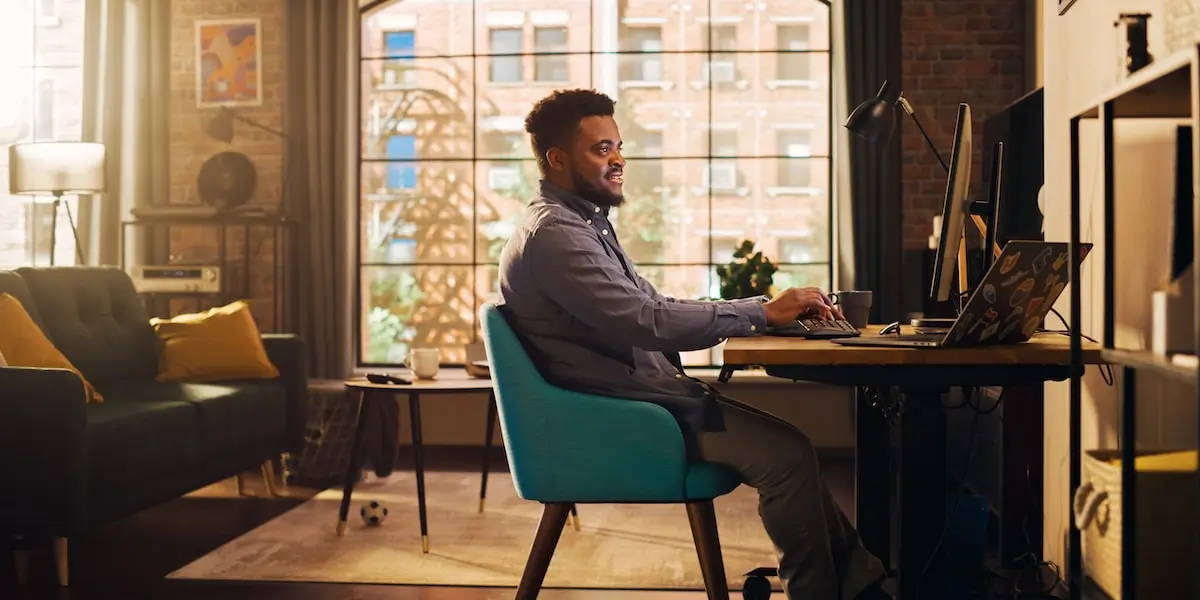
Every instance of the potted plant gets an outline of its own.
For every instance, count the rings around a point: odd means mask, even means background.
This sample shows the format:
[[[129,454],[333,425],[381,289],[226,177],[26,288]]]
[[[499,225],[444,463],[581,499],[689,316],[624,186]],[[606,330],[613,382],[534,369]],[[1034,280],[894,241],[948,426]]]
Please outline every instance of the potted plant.
[[[762,295],[770,296],[773,283],[773,275],[779,269],[768,258],[764,257],[761,251],[756,251],[754,241],[744,240],[733,254],[734,260],[726,265],[717,266],[716,271],[720,279],[720,297],[725,300],[730,300]]]

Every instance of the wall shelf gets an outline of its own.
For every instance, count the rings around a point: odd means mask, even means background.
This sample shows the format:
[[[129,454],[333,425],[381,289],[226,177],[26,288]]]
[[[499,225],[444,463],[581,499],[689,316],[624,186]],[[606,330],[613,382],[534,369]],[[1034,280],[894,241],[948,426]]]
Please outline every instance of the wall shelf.
[[[1103,356],[1108,363],[1119,366],[1123,371],[1120,393],[1121,503],[1120,526],[1124,532],[1136,531],[1135,504],[1136,397],[1134,387],[1137,372],[1152,373],[1177,382],[1193,383],[1196,400],[1200,404],[1200,370],[1178,365],[1169,358],[1144,350],[1115,348],[1114,307],[1116,237],[1114,224],[1115,182],[1114,120],[1119,119],[1153,118],[1188,119],[1192,128],[1193,240],[1200,240],[1200,128],[1200,44],[1163,58],[1136,72],[1073,113],[1070,119],[1071,184],[1070,201],[1070,292],[1072,374],[1070,381],[1070,498],[1074,498],[1081,481],[1081,457],[1082,336],[1080,268],[1081,186],[1079,128],[1082,119],[1098,119],[1101,125],[1104,189],[1103,316]],[[1083,589],[1087,579],[1082,560],[1081,535],[1073,511],[1069,509],[1069,574],[1071,598],[1092,597]],[[1136,535],[1123,535],[1121,545],[1121,599],[1137,598]],[[1200,551],[1190,564],[1195,587],[1190,595],[1181,590],[1179,596],[1200,597]],[[1194,348],[1200,348],[1200,301],[1193,306],[1195,317]],[[1200,264],[1200,244],[1193,244],[1193,264]],[[1200,278],[1195,278],[1195,297],[1200,299]],[[1197,447],[1200,447],[1200,421],[1197,425]],[[1196,485],[1200,487],[1200,470],[1196,471]]]

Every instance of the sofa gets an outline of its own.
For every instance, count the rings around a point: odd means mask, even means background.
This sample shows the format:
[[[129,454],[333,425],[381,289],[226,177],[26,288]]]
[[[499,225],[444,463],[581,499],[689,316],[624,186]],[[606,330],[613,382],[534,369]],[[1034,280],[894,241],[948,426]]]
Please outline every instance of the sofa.
[[[159,342],[133,281],[121,269],[100,267],[34,267],[0,272],[0,292],[14,295],[53,344],[104,398],[99,403],[86,403],[83,379],[69,369],[0,367],[0,489],[0,540],[54,540],[60,583],[66,585],[66,539],[258,466],[302,447],[307,408],[306,354],[301,339],[287,334],[262,334],[268,357],[281,374],[274,379],[197,383],[157,381]]]

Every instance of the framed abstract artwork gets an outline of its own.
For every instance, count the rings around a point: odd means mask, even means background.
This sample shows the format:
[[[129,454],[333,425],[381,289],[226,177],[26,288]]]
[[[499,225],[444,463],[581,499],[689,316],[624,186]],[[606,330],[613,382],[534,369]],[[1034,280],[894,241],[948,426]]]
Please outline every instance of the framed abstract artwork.
[[[261,20],[257,18],[205,20],[196,21],[196,94],[198,107],[237,106],[259,106],[262,102],[261,57]]]

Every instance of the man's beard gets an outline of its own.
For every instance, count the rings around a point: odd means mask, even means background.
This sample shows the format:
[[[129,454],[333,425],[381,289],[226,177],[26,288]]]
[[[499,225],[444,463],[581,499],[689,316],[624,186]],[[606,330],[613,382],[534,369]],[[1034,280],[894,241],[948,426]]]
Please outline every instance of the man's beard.
[[[578,195],[584,199],[598,206],[605,207],[617,207],[623,204],[625,200],[623,194],[615,194],[589,181],[584,180],[577,172],[573,170],[571,175],[573,184]]]

